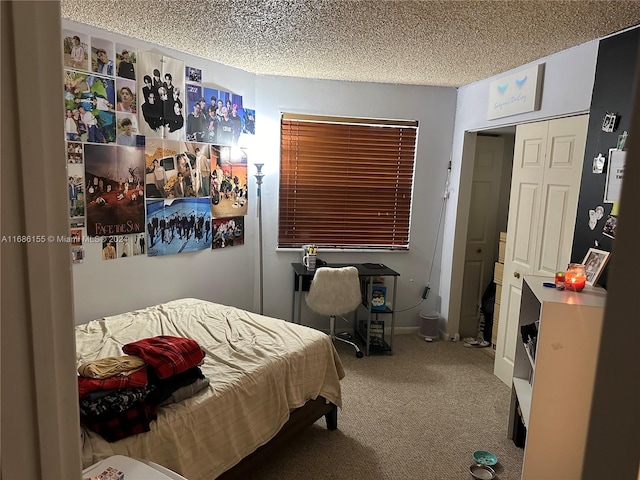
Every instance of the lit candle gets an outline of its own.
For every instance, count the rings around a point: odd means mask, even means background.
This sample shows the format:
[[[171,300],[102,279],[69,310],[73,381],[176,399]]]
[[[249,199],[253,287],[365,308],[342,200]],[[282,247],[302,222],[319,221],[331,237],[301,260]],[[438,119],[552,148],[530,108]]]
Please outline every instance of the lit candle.
[[[585,266],[581,264],[570,264],[565,274],[565,289],[579,292],[583,290],[586,284],[586,273]]]

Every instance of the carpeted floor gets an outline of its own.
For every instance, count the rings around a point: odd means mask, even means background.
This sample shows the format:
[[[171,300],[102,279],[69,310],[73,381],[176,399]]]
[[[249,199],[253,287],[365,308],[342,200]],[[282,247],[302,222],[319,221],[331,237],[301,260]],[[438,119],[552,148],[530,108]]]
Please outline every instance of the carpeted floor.
[[[347,376],[342,380],[343,408],[339,412],[337,431],[329,432],[323,419],[300,434],[290,446],[261,467],[251,478],[263,480],[387,479],[418,480],[472,479],[468,469],[473,462],[472,453],[476,450],[489,450],[498,456],[497,477],[502,480],[515,480],[520,478],[523,454],[507,437],[507,430],[510,389],[493,375],[493,360],[479,349],[465,348],[462,343],[440,341],[428,343],[416,335],[400,335],[395,337],[394,356],[373,356],[357,359],[348,345],[337,344]]]

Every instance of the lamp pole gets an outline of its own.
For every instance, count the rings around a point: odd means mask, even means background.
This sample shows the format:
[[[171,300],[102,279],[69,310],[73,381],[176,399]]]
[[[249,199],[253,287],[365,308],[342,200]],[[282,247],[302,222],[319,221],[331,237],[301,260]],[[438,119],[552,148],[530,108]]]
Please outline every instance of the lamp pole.
[[[262,231],[261,195],[261,188],[263,177],[266,176],[262,173],[263,163],[256,163],[255,166],[257,171],[255,175],[257,186],[257,204],[258,226],[259,256],[259,295],[260,299],[259,308],[259,313],[263,315],[263,254]]]

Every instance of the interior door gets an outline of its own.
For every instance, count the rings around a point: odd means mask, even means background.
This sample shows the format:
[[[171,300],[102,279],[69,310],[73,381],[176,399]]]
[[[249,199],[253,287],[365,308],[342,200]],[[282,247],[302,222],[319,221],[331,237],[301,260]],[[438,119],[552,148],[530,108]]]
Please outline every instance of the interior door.
[[[500,137],[477,135],[471,194],[471,200],[467,233],[464,271],[463,275],[460,332],[462,336],[476,336],[479,317],[478,306],[484,290],[492,279],[498,239],[496,228],[504,148],[504,140]]]
[[[587,115],[522,125],[516,127],[516,135],[505,256],[503,283],[494,372],[507,386],[511,384],[516,343],[518,336],[517,330],[523,275],[532,274],[552,276],[557,270],[564,269],[570,257],[584,154],[588,119]]]
[[[533,275],[552,276],[559,270],[565,270],[570,260],[585,149],[589,115],[549,120],[544,176],[542,190],[540,217],[540,227],[538,231],[536,260]]]

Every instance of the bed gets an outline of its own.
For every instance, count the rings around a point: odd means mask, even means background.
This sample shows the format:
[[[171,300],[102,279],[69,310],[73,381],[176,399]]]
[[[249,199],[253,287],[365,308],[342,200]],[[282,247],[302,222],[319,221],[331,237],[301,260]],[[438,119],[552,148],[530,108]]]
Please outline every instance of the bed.
[[[330,338],[317,330],[228,306],[190,298],[177,300],[135,311],[92,321],[76,327],[76,356],[78,365],[103,358],[123,355],[122,346],[140,339],[162,335],[190,338],[196,340],[205,353],[204,363],[199,367],[211,383],[205,390],[188,399],[160,408],[148,431],[109,443],[99,435],[82,426],[84,467],[116,454],[152,461],[164,466],[191,480],[211,480],[215,478],[241,478],[255,461],[265,457],[299,430],[326,416],[328,429],[337,428],[337,408],[341,406],[340,380],[344,375],[342,364]]]

